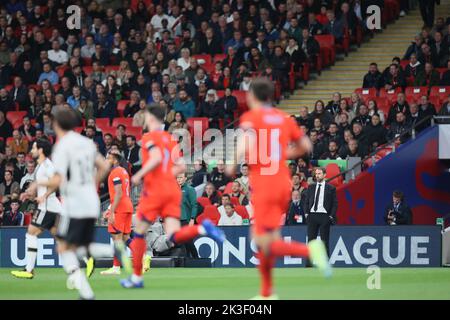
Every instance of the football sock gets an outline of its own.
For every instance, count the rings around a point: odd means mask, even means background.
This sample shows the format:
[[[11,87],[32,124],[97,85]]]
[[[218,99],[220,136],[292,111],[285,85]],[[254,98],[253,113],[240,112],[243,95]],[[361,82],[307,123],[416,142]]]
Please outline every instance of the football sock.
[[[92,290],[84,273],[80,269],[79,262],[76,254],[72,251],[66,251],[61,254],[64,269],[66,272],[74,281],[75,286],[78,290],[81,298],[86,299],[94,299],[94,294]]]
[[[260,252],[258,255],[259,262],[258,269],[260,274],[261,280],[260,295],[264,297],[269,297],[272,293],[272,269],[274,265],[275,259],[273,256],[267,256],[263,254]]]
[[[26,263],[27,263],[25,268],[27,272],[32,272],[35,267],[37,255],[37,244],[38,240],[37,236],[26,233],[26,249],[27,247],[26,256]]]
[[[170,240],[171,241],[175,244],[180,244],[191,240],[199,235],[206,233],[205,232],[203,226],[199,225],[194,225],[190,226],[185,226],[176,232],[171,235]]]
[[[293,241],[289,243],[282,240],[277,240],[272,242],[270,246],[270,255],[272,255],[275,257],[292,256],[303,257],[309,257],[309,249],[307,245],[302,243]]]
[[[113,260],[113,266],[115,267],[119,267],[120,269],[121,264],[118,258],[114,257]]]
[[[146,251],[146,242],[144,236],[144,235],[139,234],[135,233],[134,235],[135,235],[133,240],[131,244],[131,249],[133,253],[133,263],[134,275],[139,276],[139,278],[142,274],[142,263],[143,257]]]
[[[125,244],[126,246],[132,248],[130,247],[133,240],[133,238],[129,237],[131,238],[128,238],[125,242]]]

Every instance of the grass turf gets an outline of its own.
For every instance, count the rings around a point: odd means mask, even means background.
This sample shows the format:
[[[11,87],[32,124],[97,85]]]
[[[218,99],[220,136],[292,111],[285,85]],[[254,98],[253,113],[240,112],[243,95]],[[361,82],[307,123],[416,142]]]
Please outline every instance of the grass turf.
[[[281,299],[450,299],[450,268],[381,268],[381,289],[368,290],[366,283],[369,276],[364,268],[346,268],[336,269],[332,279],[324,279],[317,270],[301,268],[274,269],[276,292]],[[209,300],[222,299],[249,299],[258,293],[259,279],[256,269],[248,268],[197,269],[181,268],[154,268],[144,276],[145,282],[145,289],[124,289],[120,287],[119,282],[120,276],[101,276],[98,268],[90,280],[97,299],[174,299],[178,300],[195,299]],[[0,300],[11,299],[78,299],[77,291],[66,290],[66,276],[62,269],[41,268],[36,270],[34,279],[30,280],[16,279],[9,274],[12,269],[0,268]]]

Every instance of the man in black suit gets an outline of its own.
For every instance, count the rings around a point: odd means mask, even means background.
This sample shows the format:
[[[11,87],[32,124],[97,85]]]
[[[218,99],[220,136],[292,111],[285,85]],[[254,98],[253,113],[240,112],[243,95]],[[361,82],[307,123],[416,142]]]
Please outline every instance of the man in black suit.
[[[410,208],[404,200],[404,196],[403,192],[399,191],[393,191],[393,200],[391,204],[386,207],[384,219],[388,225],[408,225],[412,224],[412,212]]]
[[[424,22],[424,26],[426,26],[430,28],[432,28],[434,23],[435,9],[435,3],[440,4],[440,0],[419,0],[419,5],[422,18]]]
[[[316,183],[310,185],[306,191],[303,207],[306,217],[308,240],[309,241],[316,239],[319,232],[321,239],[325,244],[329,255],[329,240],[330,226],[336,224],[337,220],[336,215],[338,203],[337,202],[336,191],[335,187],[325,182],[324,178],[326,173],[325,169],[319,167],[314,170],[314,175],[316,179]]]
[[[9,92],[9,96],[11,100],[18,103],[20,108],[20,110],[25,110],[27,106],[26,105],[26,104],[28,100],[28,91],[26,87],[24,86],[21,78],[17,76],[17,77],[14,78],[14,84],[10,91]]]

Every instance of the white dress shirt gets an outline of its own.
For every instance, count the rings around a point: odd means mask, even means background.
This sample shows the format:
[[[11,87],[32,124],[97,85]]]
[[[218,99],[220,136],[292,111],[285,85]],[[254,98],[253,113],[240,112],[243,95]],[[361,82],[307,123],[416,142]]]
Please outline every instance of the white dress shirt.
[[[219,226],[241,226],[243,223],[242,217],[235,212],[234,212],[232,216],[230,217],[227,215],[222,215],[218,223]]]
[[[323,180],[321,183],[317,183],[316,186],[314,197],[314,201],[311,207],[310,213],[311,212],[317,213],[315,212],[323,213],[327,213],[326,209],[324,207],[324,197],[325,187],[325,183]],[[320,186],[320,192],[318,200],[317,211],[314,210],[315,204],[315,202],[319,186],[320,184],[321,188]]]

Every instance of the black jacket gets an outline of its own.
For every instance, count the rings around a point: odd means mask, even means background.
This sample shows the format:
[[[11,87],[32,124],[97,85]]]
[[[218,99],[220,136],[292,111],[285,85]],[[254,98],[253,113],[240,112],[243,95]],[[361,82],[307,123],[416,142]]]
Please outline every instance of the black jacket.
[[[395,224],[400,225],[408,225],[412,224],[412,212],[410,208],[405,202],[401,202],[398,208],[399,209],[395,209],[393,204],[392,203],[386,207],[384,219],[388,224],[387,217],[390,211],[392,211],[395,218]]]
[[[306,221],[301,201],[299,201],[296,205],[292,200],[289,204],[289,208],[286,214],[285,221],[285,225],[290,225],[305,224]]]
[[[373,74],[369,72],[364,76],[363,83],[363,88],[380,88],[381,81],[382,77],[381,73],[378,71],[374,73]]]
[[[324,193],[324,207],[328,215],[334,224],[337,222],[336,213],[337,213],[338,203],[336,193],[336,188],[330,184],[325,183],[325,189],[320,191]],[[303,202],[303,209],[305,214],[310,214],[311,209],[314,204],[315,197],[316,183],[312,183],[305,192],[304,198],[302,196]]]

